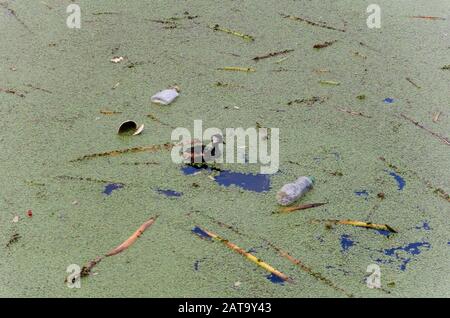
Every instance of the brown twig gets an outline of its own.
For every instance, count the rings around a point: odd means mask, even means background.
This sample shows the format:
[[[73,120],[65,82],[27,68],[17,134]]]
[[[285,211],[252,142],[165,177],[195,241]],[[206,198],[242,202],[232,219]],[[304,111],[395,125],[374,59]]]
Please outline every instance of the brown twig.
[[[334,41],[327,41],[323,43],[319,43],[314,45],[313,48],[318,49],[320,49],[328,47],[337,42],[337,40],[332,40]]]
[[[273,57],[280,55],[289,53],[290,52],[295,51],[292,49],[287,49],[283,51],[269,53],[265,55],[259,56],[254,57],[252,60],[257,61],[268,58]]]
[[[151,218],[142,224],[130,237],[121,244],[106,254],[107,257],[119,254],[120,253],[132,245],[145,231],[148,228],[155,222],[159,215],[155,215],[157,216]]]
[[[450,146],[450,141],[448,138],[444,137],[437,133],[424,126],[417,121],[416,121],[409,117],[403,114],[401,114],[401,116],[411,122],[418,127],[424,130],[430,134],[437,138],[442,142],[447,145]]]
[[[349,109],[345,109],[339,108],[337,110],[339,111],[348,113],[355,116],[360,116],[368,118],[371,118],[371,116],[367,115],[363,114],[365,113],[353,111]]]
[[[319,27],[336,31],[342,32],[346,32],[346,30],[340,29],[333,27],[327,25],[323,23],[314,22],[301,17],[289,15],[281,14],[280,12],[280,15],[284,18],[288,18],[292,20],[301,21],[313,26]]]
[[[308,204],[304,204],[296,206],[286,207],[281,207],[278,213],[288,213],[300,210],[304,210],[308,209],[322,206],[328,203],[312,203]]]
[[[406,80],[414,86],[419,89],[421,89],[421,87],[414,82],[408,77],[406,77]]]
[[[100,256],[90,261],[82,268],[81,273],[81,277],[89,276],[93,268],[105,257],[113,256],[118,254],[130,247],[144,232],[148,228],[155,222],[158,217],[158,214],[145,222],[126,240],[121,244],[103,256]]]
[[[23,98],[25,97],[25,95],[21,93],[16,92],[15,90],[4,88],[0,88],[0,92],[2,92],[10,94],[16,95]]]
[[[111,156],[116,156],[128,153],[151,152],[155,152],[163,150],[170,150],[173,146],[172,144],[168,143],[159,145],[142,146],[129,148],[109,151],[105,152],[85,155],[79,158],[71,160],[70,162],[74,162],[93,159],[95,158]]]

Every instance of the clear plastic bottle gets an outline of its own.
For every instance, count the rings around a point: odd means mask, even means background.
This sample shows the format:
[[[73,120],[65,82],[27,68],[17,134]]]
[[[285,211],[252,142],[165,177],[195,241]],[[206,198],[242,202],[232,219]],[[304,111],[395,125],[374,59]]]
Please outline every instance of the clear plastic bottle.
[[[302,196],[307,192],[313,187],[315,181],[314,177],[309,177],[303,176],[298,178],[295,182],[284,185],[277,193],[276,197],[279,204],[285,206],[290,204],[294,202]]]

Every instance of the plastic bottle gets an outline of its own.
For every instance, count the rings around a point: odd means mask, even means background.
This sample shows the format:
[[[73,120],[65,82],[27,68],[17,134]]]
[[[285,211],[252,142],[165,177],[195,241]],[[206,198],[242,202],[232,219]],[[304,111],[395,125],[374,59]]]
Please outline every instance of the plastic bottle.
[[[315,181],[314,177],[308,177],[302,176],[297,179],[294,183],[285,184],[277,193],[276,197],[279,204],[285,206],[290,204],[294,202],[302,196],[307,192],[313,187]]]

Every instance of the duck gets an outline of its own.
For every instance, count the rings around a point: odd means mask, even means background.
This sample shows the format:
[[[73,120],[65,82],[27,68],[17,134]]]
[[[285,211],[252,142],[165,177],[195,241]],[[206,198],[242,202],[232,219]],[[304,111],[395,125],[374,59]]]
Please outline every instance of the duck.
[[[211,140],[212,147],[207,147],[205,144],[195,145],[191,147],[186,151],[184,153],[184,157],[189,160],[190,160],[190,164],[197,164],[204,165],[213,161],[216,156],[220,155],[219,144],[223,143],[223,136],[219,134],[214,134],[216,135],[212,135]]]

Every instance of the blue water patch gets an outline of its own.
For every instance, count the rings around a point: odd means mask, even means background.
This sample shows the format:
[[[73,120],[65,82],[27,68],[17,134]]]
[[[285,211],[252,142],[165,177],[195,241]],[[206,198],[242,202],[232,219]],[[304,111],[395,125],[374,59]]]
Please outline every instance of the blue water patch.
[[[220,185],[228,187],[229,186],[234,185],[249,191],[258,192],[266,192],[270,190],[271,186],[271,182],[270,175],[266,174],[259,174],[245,173],[235,172],[228,170],[220,170],[218,175],[213,179]],[[181,168],[182,172],[186,175],[191,175],[196,173],[201,170],[213,171],[211,168],[204,167],[185,166]]]
[[[191,231],[195,234],[199,236],[200,238],[210,240],[212,239],[210,235],[200,228],[201,227],[195,226]]]
[[[341,244],[342,252],[344,252],[348,251],[351,247],[355,245],[355,243],[350,237],[350,235],[344,234],[340,236],[342,237],[341,238],[340,243]]]
[[[105,186],[103,193],[107,195],[111,195],[114,190],[120,189],[124,187],[124,185],[119,183],[110,183]]]
[[[285,281],[279,277],[273,274],[270,274],[266,276],[267,279],[273,283],[277,284],[284,285],[284,283]]]
[[[428,231],[432,230],[431,229],[431,228],[428,222],[427,221],[423,221],[422,225],[414,227],[417,229],[422,229]]]
[[[364,197],[367,202],[369,194],[367,191],[368,190],[363,190],[361,191],[355,191],[355,193],[354,191],[355,195],[362,197]]]
[[[394,177],[398,185],[398,190],[401,191],[405,187],[406,183],[404,179],[399,175],[394,172],[385,170],[385,171],[389,173],[390,176]]]
[[[385,98],[383,101],[385,102],[383,103],[390,104],[394,102],[394,99],[392,98]]]
[[[392,234],[392,232],[387,230],[381,230],[377,229],[376,232],[381,235],[388,237]]]
[[[166,190],[159,189],[156,191],[160,194],[162,194],[168,197],[180,197],[184,194],[183,193],[168,189]]]
[[[384,250],[384,254],[391,257],[394,257],[401,262],[400,263],[399,269],[405,272],[407,264],[411,262],[411,257],[402,256],[399,252],[404,252],[409,255],[416,256],[422,253],[422,249],[427,249],[427,250],[431,249],[431,244],[428,242],[416,242],[414,243],[410,243],[404,246],[396,247]]]
[[[225,170],[221,171],[219,175],[215,177],[215,181],[220,185],[228,187],[229,186],[234,185],[249,191],[258,192],[266,192],[270,190],[271,184],[270,176],[266,174],[258,174],[244,173],[234,172]]]
[[[199,167],[187,165],[181,168],[182,172],[186,175],[192,175],[199,172],[199,171],[204,170],[211,171],[211,169],[203,167]]]

